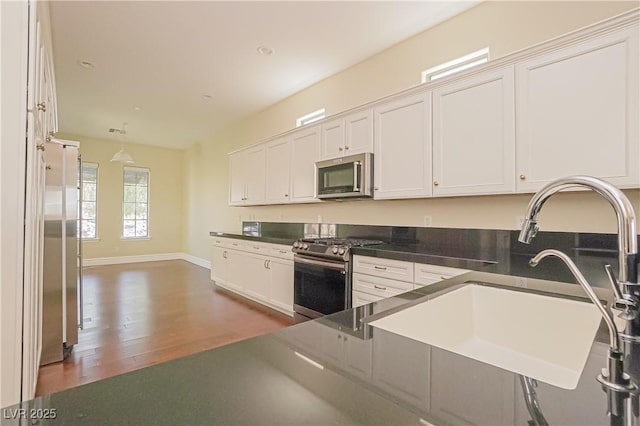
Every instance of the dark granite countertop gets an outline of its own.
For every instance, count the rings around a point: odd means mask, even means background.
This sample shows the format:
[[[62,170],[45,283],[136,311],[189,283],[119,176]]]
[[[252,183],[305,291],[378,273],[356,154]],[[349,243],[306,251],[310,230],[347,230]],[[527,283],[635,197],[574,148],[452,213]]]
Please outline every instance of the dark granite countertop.
[[[238,239],[255,242],[261,242],[275,244],[287,245],[291,246],[296,239],[294,238],[265,237],[259,236],[253,236],[236,234],[220,232],[210,232],[209,235],[213,237],[229,238],[234,239]]]
[[[571,297],[580,296],[579,286],[532,279],[523,281],[514,277],[478,272],[470,273],[398,296],[283,329],[275,333],[243,341],[35,399],[22,405],[25,409],[56,409],[56,418],[39,424],[166,424],[285,425],[369,424],[392,425],[448,424],[525,425],[530,418],[517,374],[363,324],[360,319],[416,300],[469,280],[563,294]],[[551,425],[607,425],[605,395],[594,378],[605,364],[606,345],[601,334],[597,336],[576,390],[568,390],[539,382],[537,392],[543,413]]]

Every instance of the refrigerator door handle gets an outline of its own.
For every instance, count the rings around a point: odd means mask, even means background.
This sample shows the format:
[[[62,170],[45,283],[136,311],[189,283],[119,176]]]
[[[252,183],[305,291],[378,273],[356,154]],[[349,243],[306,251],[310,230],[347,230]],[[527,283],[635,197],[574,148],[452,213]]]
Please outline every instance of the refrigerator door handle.
[[[79,283],[78,281],[79,309],[79,321],[78,328],[83,331],[84,327],[84,320],[83,307],[84,303],[83,290],[83,254],[82,250],[83,246],[82,237],[82,212],[83,190],[83,176],[82,157],[79,153],[78,158],[79,174],[79,180],[78,189],[79,193],[78,198],[79,207],[78,212],[78,234],[78,275]]]

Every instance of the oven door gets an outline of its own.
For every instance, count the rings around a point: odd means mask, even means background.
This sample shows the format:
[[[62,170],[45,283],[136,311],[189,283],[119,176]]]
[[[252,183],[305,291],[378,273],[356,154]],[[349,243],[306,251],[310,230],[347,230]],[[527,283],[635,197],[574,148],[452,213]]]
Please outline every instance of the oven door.
[[[294,256],[294,311],[309,318],[316,318],[350,308],[351,298],[347,267],[347,263],[342,261],[338,262],[298,255]]]

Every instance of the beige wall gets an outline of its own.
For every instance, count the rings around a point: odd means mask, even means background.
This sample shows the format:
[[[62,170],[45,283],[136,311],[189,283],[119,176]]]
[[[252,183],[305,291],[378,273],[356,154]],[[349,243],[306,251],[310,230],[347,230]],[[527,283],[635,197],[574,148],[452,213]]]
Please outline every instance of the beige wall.
[[[185,193],[185,252],[209,259],[210,246],[209,231],[239,232],[241,220],[282,221],[316,221],[319,214],[324,222],[409,225],[422,226],[424,214],[432,216],[432,226],[444,227],[515,229],[517,216],[522,215],[530,195],[489,196],[386,201],[372,201],[240,208],[228,206],[228,169],[227,152],[293,128],[297,117],[324,106],[330,115],[419,84],[422,70],[486,46],[490,46],[492,58],[497,58],[636,7],[638,2],[485,2],[450,20],[405,41],[286,99],[240,122],[208,141],[192,146],[185,155],[185,181],[188,189]],[[591,232],[614,232],[615,221],[608,205],[589,193],[572,193],[556,196],[540,216],[542,229]],[[640,206],[640,190],[627,191],[635,206]]]
[[[98,241],[86,241],[83,247],[85,259],[105,257],[141,255],[163,253],[176,253],[182,251],[183,177],[184,151],[131,143],[126,143],[126,151],[130,153],[135,161],[134,167],[145,167],[150,169],[149,217],[150,239],[132,240],[124,240],[120,238],[122,230],[123,163],[110,162],[112,155],[120,149],[120,144],[109,140],[100,140],[76,135],[64,135],[60,138],[79,141],[83,161],[99,163],[98,186]]]

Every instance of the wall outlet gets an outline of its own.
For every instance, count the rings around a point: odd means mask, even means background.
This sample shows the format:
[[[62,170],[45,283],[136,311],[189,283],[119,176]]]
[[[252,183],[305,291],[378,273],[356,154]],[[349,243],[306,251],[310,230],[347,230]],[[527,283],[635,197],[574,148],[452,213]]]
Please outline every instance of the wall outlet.
[[[516,216],[516,229],[521,229],[524,223],[525,219],[525,217],[523,216]]]
[[[323,218],[322,215],[317,215],[317,223],[321,223],[323,222]]]
[[[432,225],[432,217],[429,215],[424,215],[423,218],[423,225],[426,227],[431,227]]]

